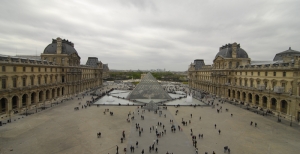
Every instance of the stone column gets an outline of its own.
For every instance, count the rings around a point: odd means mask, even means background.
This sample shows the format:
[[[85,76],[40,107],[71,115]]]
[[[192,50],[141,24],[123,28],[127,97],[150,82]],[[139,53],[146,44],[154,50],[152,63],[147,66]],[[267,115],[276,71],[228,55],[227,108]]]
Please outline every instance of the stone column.
[[[9,114],[9,111],[12,110],[12,97],[8,97],[7,100],[7,107],[6,114]]]
[[[26,104],[26,106],[29,106],[31,102],[31,94],[29,93],[26,95],[28,96]]]

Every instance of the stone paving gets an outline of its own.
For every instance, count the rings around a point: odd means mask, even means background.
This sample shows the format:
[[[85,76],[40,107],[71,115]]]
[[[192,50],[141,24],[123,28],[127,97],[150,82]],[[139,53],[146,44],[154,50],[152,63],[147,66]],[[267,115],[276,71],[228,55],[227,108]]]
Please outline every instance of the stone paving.
[[[230,104],[221,104],[223,108],[223,112],[217,113],[218,105],[214,109],[210,107],[198,107],[194,108],[188,106],[176,108],[170,105],[167,110],[163,110],[163,114],[167,114],[167,118],[161,117],[151,112],[146,111],[145,116],[145,120],[141,120],[140,115],[135,115],[135,120],[129,124],[126,120],[129,111],[137,113],[137,106],[92,106],[85,109],[80,108],[78,111],[74,111],[74,107],[79,106],[78,102],[84,102],[91,99],[90,95],[80,101],[74,99],[48,109],[26,117],[0,127],[0,153],[22,154],[41,153],[41,154],[66,153],[79,153],[116,154],[116,145],[119,145],[119,153],[124,154],[123,148],[127,148],[127,153],[130,153],[129,146],[139,140],[139,148],[135,149],[135,153],[141,153],[142,148],[145,150],[145,154],[149,153],[149,147],[155,138],[154,134],[149,132],[149,127],[160,121],[166,126],[167,134],[159,138],[158,149],[159,153],[165,154],[167,151],[176,154],[191,154],[195,153],[190,134],[192,128],[194,135],[203,134],[203,139],[197,139],[200,154],[207,152],[211,154],[214,150],[215,154],[224,153],[223,146],[229,146],[232,154],[236,153],[240,154],[244,153],[249,154],[292,154],[300,152],[300,134],[299,127],[291,127],[254,113]],[[175,126],[180,124],[183,129],[182,132],[171,133],[169,120],[173,118]],[[140,123],[144,130],[140,138],[135,128],[135,123]],[[122,144],[120,140],[124,129],[127,138]],[[182,118],[186,121],[192,120],[186,127],[181,125]],[[113,116],[103,113],[106,108],[115,113]],[[96,137],[97,132],[103,133],[100,139]],[[256,122],[258,126],[250,125],[250,121]],[[215,130],[214,124],[218,125]],[[221,134],[217,133],[220,128]],[[176,110],[180,111],[175,115]],[[228,113],[224,110],[228,108]]]

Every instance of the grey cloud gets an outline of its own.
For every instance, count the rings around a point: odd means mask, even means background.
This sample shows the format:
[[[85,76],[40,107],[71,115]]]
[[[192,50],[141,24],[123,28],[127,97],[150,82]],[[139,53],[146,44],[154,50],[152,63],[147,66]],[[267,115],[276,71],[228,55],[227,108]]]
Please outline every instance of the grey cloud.
[[[42,53],[45,47],[50,43],[52,38],[60,37],[75,42],[75,47],[81,57],[81,63],[85,63],[88,56],[96,56],[104,63],[108,63],[111,69],[150,69],[165,68],[169,70],[187,70],[189,64],[195,59],[204,59],[206,64],[211,64],[221,45],[234,42],[241,43],[242,48],[246,50],[252,60],[272,60],[276,53],[287,50],[289,46],[296,50],[300,51],[299,25],[300,21],[298,17],[300,2],[295,0],[285,1],[262,1],[258,0],[246,1],[233,0],[227,1],[191,0],[187,1],[175,0],[156,1],[150,0],[112,0],[62,1],[58,0],[52,1],[21,1],[12,0],[0,2],[0,53],[12,55],[19,54],[29,54]]]

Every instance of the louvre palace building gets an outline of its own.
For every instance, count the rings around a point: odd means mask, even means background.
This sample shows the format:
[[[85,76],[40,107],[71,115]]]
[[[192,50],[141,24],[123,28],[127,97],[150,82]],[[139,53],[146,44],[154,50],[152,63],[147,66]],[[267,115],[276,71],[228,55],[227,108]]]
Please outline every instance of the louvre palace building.
[[[80,65],[80,57],[74,47],[74,43],[64,39],[58,38],[52,40],[52,43],[48,45],[40,56],[12,56],[0,55],[0,76],[1,80],[0,84],[0,116],[2,117],[8,114],[14,113],[14,111],[23,111],[26,109],[30,109],[39,107],[43,104],[49,102],[61,99],[64,97],[69,96],[92,89],[100,87],[102,85],[103,63],[96,57],[89,57],[85,65]],[[108,66],[106,66],[106,70],[108,70]]]
[[[241,48],[240,44],[233,43],[231,44],[227,44],[219,48],[219,51],[216,55],[212,65],[205,65],[204,60],[202,59],[197,59],[192,63],[190,65],[188,70],[189,80],[189,85],[193,90],[209,93],[218,97],[245,104],[246,105],[266,111],[267,110],[272,111],[275,115],[279,115],[288,119],[297,120],[299,123],[300,111],[300,52],[290,49],[282,52],[278,52],[274,57],[273,61],[252,61],[245,50]]]

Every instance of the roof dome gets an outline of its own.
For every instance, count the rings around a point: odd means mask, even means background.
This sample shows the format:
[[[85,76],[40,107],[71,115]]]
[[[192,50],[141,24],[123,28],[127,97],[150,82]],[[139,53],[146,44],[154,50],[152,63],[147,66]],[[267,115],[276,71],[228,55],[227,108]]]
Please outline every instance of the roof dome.
[[[274,61],[284,60],[283,59],[283,57],[288,56],[300,56],[300,52],[298,51],[292,50],[290,46],[288,50],[287,50],[276,54],[273,60]]]
[[[215,57],[216,59],[219,55],[220,56],[224,58],[232,58],[232,45],[234,44],[227,44],[224,46],[220,47],[220,49],[216,56]],[[237,57],[235,58],[248,58],[248,54],[247,53],[244,49],[240,48],[240,44],[237,44]]]
[[[62,50],[61,54],[66,54],[71,55],[69,54],[77,53],[77,52],[74,47],[74,44],[71,42],[67,40],[63,39],[62,42]],[[53,39],[51,44],[50,44],[45,48],[43,53],[46,54],[56,54],[57,48],[57,40]]]

